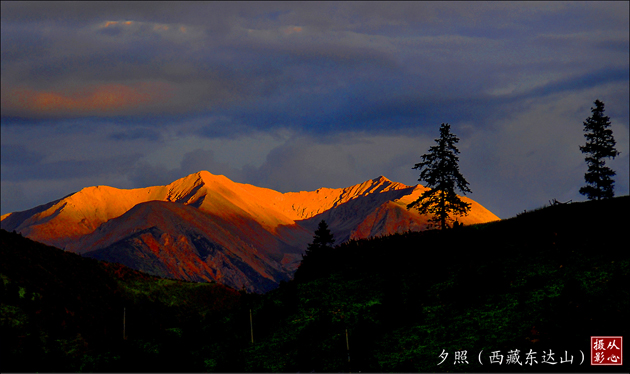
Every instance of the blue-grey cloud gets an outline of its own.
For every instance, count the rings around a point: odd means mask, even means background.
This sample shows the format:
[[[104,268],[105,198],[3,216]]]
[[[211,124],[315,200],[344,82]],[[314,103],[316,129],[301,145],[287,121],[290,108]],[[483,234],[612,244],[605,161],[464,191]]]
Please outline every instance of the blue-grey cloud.
[[[621,83],[630,81],[630,71],[626,68],[604,68],[577,76],[550,83],[542,87],[533,90],[524,95],[531,97],[543,97],[547,95],[569,91],[582,90],[605,85],[609,83]]]
[[[5,167],[10,167],[24,165],[30,165],[40,163],[44,159],[44,155],[39,152],[29,150],[23,145],[13,145],[10,144],[6,145],[2,145],[0,151],[1,156],[0,163]]]
[[[242,171],[236,168],[230,167],[228,164],[217,161],[213,150],[196,149],[185,154],[181,162],[179,167],[170,169],[162,165],[152,165],[146,162],[141,161],[132,166],[128,167],[125,173],[133,184],[133,186],[138,188],[158,185],[166,185],[178,179],[202,170],[208,170],[217,175],[226,175],[231,179],[238,182],[243,182],[243,178]]]
[[[69,160],[50,162],[42,162],[39,157],[36,162],[32,162],[27,164],[23,162],[19,164],[10,163],[2,168],[2,179],[9,182],[35,180],[44,182],[50,180],[58,180],[81,177],[87,177],[99,175],[106,177],[110,174],[121,174],[125,173],[128,167],[136,162],[141,155],[134,155],[117,156],[94,160]]]
[[[581,126],[595,98],[605,101],[621,151],[626,153],[629,116],[629,26],[627,2],[163,2],[65,2],[61,3],[1,2],[2,184],[23,207],[28,209],[28,190],[43,199],[46,184],[54,191],[73,190],[82,183],[111,184],[124,188],[170,182],[199,167],[237,180],[287,191],[358,183],[381,174],[411,185],[417,178],[409,169],[435,136],[440,123],[449,122],[462,139],[462,167],[473,183],[474,197],[504,218],[553,198],[578,200],[583,160],[576,147],[583,141]],[[627,173],[618,172],[618,193],[628,193]],[[625,172],[628,158],[621,157],[611,163]],[[2,191],[3,213],[8,192]]]
[[[115,140],[121,140],[130,141],[134,140],[143,139],[156,142],[163,140],[163,136],[160,132],[150,128],[140,128],[134,127],[124,131],[118,131],[110,134],[109,138]]]

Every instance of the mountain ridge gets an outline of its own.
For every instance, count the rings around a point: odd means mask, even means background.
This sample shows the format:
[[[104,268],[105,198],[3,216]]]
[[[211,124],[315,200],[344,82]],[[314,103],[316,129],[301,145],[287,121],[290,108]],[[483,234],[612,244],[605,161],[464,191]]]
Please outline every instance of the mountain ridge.
[[[292,275],[301,261],[301,255],[310,241],[319,221],[326,220],[338,244],[348,240],[425,229],[429,218],[405,207],[427,189],[423,185],[409,186],[388,179],[382,176],[345,188],[321,188],[316,190],[284,193],[248,184],[236,183],[224,176],[201,170],[166,185],[124,190],[106,186],[87,187],[65,197],[29,210],[3,215],[0,224],[4,230],[19,232],[29,238],[87,256],[121,263],[135,269],[145,269],[153,274],[195,281],[218,281],[234,287],[263,292]],[[486,222],[500,219],[477,203],[465,197],[473,206],[470,216],[458,219],[465,224]]]

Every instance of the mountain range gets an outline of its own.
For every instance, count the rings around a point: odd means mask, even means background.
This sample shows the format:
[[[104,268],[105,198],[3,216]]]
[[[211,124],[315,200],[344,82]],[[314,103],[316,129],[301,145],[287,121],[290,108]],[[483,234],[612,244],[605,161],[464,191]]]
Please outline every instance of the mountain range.
[[[121,264],[159,276],[192,281],[218,282],[235,288],[256,292],[263,292],[275,288],[281,281],[290,279],[300,263],[304,251],[320,221],[325,220],[338,243],[350,240],[426,229],[429,217],[407,209],[406,205],[417,199],[427,188],[420,185],[409,186],[380,177],[346,188],[321,188],[315,191],[281,193],[273,190],[234,182],[223,176],[202,171],[177,180],[168,185],[134,189],[120,189],[104,186],[88,187],[55,201],[24,211],[2,215],[0,225],[3,229],[18,232],[31,239],[89,257]],[[499,218],[479,204],[463,196],[472,208],[468,216],[457,218],[464,225],[493,221]]]

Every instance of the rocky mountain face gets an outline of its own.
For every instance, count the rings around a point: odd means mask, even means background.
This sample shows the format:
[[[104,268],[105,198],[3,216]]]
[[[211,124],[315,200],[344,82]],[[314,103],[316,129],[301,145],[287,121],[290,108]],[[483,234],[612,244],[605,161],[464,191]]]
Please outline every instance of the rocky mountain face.
[[[1,228],[10,231],[14,230],[31,239],[90,257],[118,263],[159,276],[195,281],[215,281],[240,289],[263,292],[276,287],[280,281],[289,279],[295,271],[319,221],[326,220],[338,243],[348,240],[425,229],[429,218],[406,209],[406,205],[416,199],[426,188],[422,186],[407,186],[381,177],[346,188],[283,193],[268,189],[234,182],[225,177],[202,171],[178,180],[168,185],[127,190],[103,186],[90,187],[55,201],[21,212],[10,213],[1,217]],[[458,220],[465,224],[486,222],[500,219],[477,203],[464,197],[472,206],[471,214]]]

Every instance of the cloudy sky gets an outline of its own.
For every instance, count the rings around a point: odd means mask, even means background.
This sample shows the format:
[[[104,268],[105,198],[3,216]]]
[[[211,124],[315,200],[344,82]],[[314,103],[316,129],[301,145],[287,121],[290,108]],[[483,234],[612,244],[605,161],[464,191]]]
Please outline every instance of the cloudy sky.
[[[460,170],[470,184],[473,198],[502,218],[546,204],[550,199],[584,201],[578,190],[584,184],[583,125],[596,98],[604,102],[621,155],[606,163],[616,171],[616,195],[629,194],[629,2],[299,2],[125,3],[105,2],[3,2],[1,10],[1,214],[28,209],[93,185],[132,188],[161,185],[203,169],[235,180],[285,192],[344,187],[381,176],[410,185],[418,184],[418,172],[411,169],[434,142],[444,121],[460,139]]]

